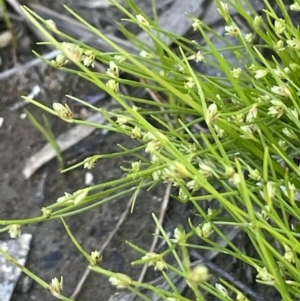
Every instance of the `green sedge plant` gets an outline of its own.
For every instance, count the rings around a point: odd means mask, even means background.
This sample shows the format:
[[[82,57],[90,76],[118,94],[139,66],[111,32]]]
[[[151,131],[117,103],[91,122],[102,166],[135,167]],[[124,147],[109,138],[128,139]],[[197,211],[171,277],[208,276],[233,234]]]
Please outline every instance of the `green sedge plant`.
[[[276,0],[281,15],[265,0],[266,9],[259,14],[239,1],[215,2],[226,23],[225,36],[221,36],[195,17],[191,16],[191,27],[205,39],[205,45],[201,45],[184,37],[179,37],[160,28],[156,19],[152,20],[142,13],[133,0],[127,0],[130,11],[114,0],[111,2],[127,16],[122,22],[132,22],[148,34],[152,41],[151,46],[131,34],[123,24],[119,24],[120,30],[136,47],[137,53],[127,52],[70,9],[65,9],[96,35],[110,45],[114,51],[104,53],[59,31],[51,20],[44,20],[27,8],[23,8],[25,14],[31,21],[61,53],[55,60],[48,62],[52,66],[81,76],[106,92],[120,104],[120,110],[108,111],[103,108],[94,106],[78,98],[69,96],[71,100],[82,103],[92,110],[105,116],[110,125],[103,125],[76,119],[68,106],[56,102],[52,109],[35,100],[27,99],[47,112],[70,123],[82,124],[119,133],[138,141],[139,145],[130,149],[120,146],[120,151],[112,154],[96,154],[62,172],[66,172],[79,167],[91,169],[103,158],[114,158],[130,154],[134,159],[129,167],[121,167],[126,174],[123,178],[79,190],[55,200],[52,205],[42,209],[42,215],[22,220],[0,220],[4,232],[9,230],[13,237],[19,234],[21,225],[56,219],[62,219],[68,233],[82,255],[86,257],[92,270],[108,277],[109,281],[118,288],[126,288],[146,300],[150,300],[140,289],[152,290],[164,300],[195,300],[184,297],[169,276],[169,270],[185,280],[197,300],[205,300],[207,292],[219,300],[248,300],[244,293],[224,280],[214,284],[210,282],[209,269],[204,265],[192,266],[189,254],[190,249],[204,250],[208,249],[228,254],[257,270],[256,281],[265,285],[274,287],[284,301],[292,301],[300,297],[299,258],[300,182],[299,153],[300,139],[299,103],[300,87],[300,34],[290,17],[290,11],[300,11],[299,0],[287,7],[283,0]],[[161,253],[150,253],[130,243],[137,252],[137,259],[133,264],[149,264],[159,271],[170,285],[170,290],[137,281],[135,275],[126,275],[106,270],[99,266],[101,255],[96,252],[89,254],[82,248],[67,226],[65,218],[94,208],[123,196],[136,193],[138,202],[138,189],[147,189],[170,182],[175,188],[174,198],[183,203],[191,202],[204,221],[198,224],[189,223],[190,229],[175,229],[171,239],[153,215],[154,220],[160,230],[160,238],[166,242],[166,249]],[[224,226],[238,229],[249,238],[257,254],[255,258],[243,253],[224,233]],[[120,91],[120,85],[143,88],[162,97],[157,99],[124,95]],[[218,77],[205,75],[192,68],[191,61],[202,62],[220,70],[223,75]],[[242,31],[229,14],[229,7],[233,7],[248,24],[249,32]],[[63,296],[61,282],[56,277],[50,285],[50,291],[60,299],[70,300]],[[229,63],[223,56],[223,51],[232,52],[239,62],[239,67]],[[107,65],[107,73],[102,73],[92,70],[95,61]],[[218,202],[219,209],[203,210],[203,201]],[[212,41],[212,37],[226,41],[227,47],[217,50]],[[165,35],[175,46],[175,53],[162,39]],[[177,266],[169,264],[167,257],[173,255]],[[227,36],[234,37],[238,43],[234,44],[226,40]],[[217,244],[216,237],[226,242],[227,247]],[[131,75],[129,79],[120,78],[120,72]],[[60,43],[54,38],[54,34],[65,41]],[[35,280],[45,286],[44,282],[35,275]],[[68,62],[75,64],[76,69],[69,68]],[[8,256],[3,249],[0,254]],[[212,55],[216,61],[208,60]],[[266,49],[272,54],[266,56]],[[23,268],[24,273],[31,273]]]

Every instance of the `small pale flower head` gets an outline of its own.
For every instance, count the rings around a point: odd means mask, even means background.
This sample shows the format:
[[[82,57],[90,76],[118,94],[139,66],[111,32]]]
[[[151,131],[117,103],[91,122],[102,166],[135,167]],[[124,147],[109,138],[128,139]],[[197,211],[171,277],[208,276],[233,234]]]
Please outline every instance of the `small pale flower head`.
[[[65,192],[65,195],[61,197],[58,198],[56,202],[60,203],[67,202],[72,202],[72,194],[71,194],[67,192]]]
[[[170,175],[175,179],[182,179],[186,178],[190,175],[187,169],[184,164],[178,161],[174,161],[170,163],[167,169],[170,171]]]
[[[190,89],[191,89],[195,86],[195,82],[194,78],[190,77],[188,77],[186,82],[184,84],[185,88]]]
[[[213,103],[209,105],[207,109],[206,122],[208,124],[212,124],[218,117],[218,108],[216,104],[214,103]]]
[[[82,201],[87,196],[89,192],[89,188],[86,188],[79,190],[74,193],[73,195],[69,193],[65,192],[65,195],[61,197],[60,196],[57,200],[58,203],[68,203],[75,204],[75,205]]]
[[[240,175],[238,173],[234,173],[231,177],[228,178],[228,182],[232,185],[234,186],[238,186],[240,184],[241,180]]]
[[[181,243],[185,243],[186,241],[186,234],[184,229],[180,229],[176,227],[174,231],[173,238],[174,236],[174,238],[170,240],[174,243],[180,244]]]
[[[296,50],[300,50],[300,40],[296,38],[292,38],[291,40],[286,40],[287,45],[292,48]]]
[[[298,120],[299,115],[297,110],[296,108],[292,110],[290,109],[287,110],[287,114],[288,118],[292,120],[294,119]]]
[[[199,185],[198,181],[192,180],[191,180],[187,182],[186,185],[187,189],[188,189],[194,192],[199,190],[200,188],[201,190],[201,185]]]
[[[248,165],[249,177],[252,179],[256,181],[261,181],[261,177],[260,173],[257,169],[253,169],[249,166]]]
[[[256,80],[260,79],[264,77],[269,73],[268,69],[258,69],[260,70],[256,70],[254,73],[254,77]]]
[[[180,180],[176,178],[171,172],[168,168],[164,168],[162,171],[161,175],[161,179],[162,179],[164,183],[170,183],[174,186],[179,186],[179,182],[177,181]]]
[[[158,271],[162,271],[167,269],[168,267],[166,262],[162,259],[157,262],[156,263],[154,267],[154,270]]]
[[[220,2],[221,8],[219,8],[217,9],[220,14],[224,19],[225,20],[227,21],[229,16],[229,11],[228,4],[223,2]]]
[[[150,22],[149,24],[148,20],[145,19],[144,16],[141,15],[141,14],[137,14],[139,15],[136,15],[136,19],[138,22],[143,24],[143,25],[148,27],[149,25],[150,27]]]
[[[131,163],[132,168],[132,172],[135,173],[140,171],[141,165],[141,161],[136,161]]]
[[[115,286],[120,289],[129,287],[132,283],[132,279],[128,276],[124,274],[120,273],[116,273],[115,276],[113,276],[109,278],[109,282],[114,286]]]
[[[195,60],[195,62],[202,62],[204,61],[204,57],[202,53],[200,52],[202,51],[198,51],[198,52],[191,56],[191,59]]]
[[[207,164],[204,161],[199,164],[200,173],[207,179],[211,178],[213,175],[213,171],[212,167]]]
[[[125,61],[126,59],[127,58],[121,55],[115,55],[114,58],[116,62],[120,63]]]
[[[182,72],[182,74],[185,70],[184,67],[180,64],[176,63],[174,66],[174,68],[180,72]]]
[[[267,211],[263,209],[260,211],[262,212],[256,211],[256,215],[260,218],[266,221],[269,219],[269,215]],[[268,207],[270,206],[268,205],[267,205]]]
[[[52,295],[56,297],[59,297],[61,294],[63,290],[63,277],[61,276],[60,282],[56,277],[52,279],[51,283],[48,288]]]
[[[53,20],[49,19],[50,20],[46,20],[45,23],[46,27],[51,30],[55,32],[57,31],[57,27],[55,22]]]
[[[69,121],[73,119],[73,114],[70,108],[67,104],[64,105],[60,103],[56,102],[54,103],[53,104],[53,109],[57,114],[60,118],[66,121]]]
[[[283,134],[292,139],[298,140],[298,137],[293,130],[287,128],[283,128],[282,130]]]
[[[218,291],[223,297],[228,298],[229,296],[229,294],[227,290],[222,284],[218,283],[216,283],[215,286]]]
[[[211,222],[205,222],[205,223],[198,225],[194,230],[197,236],[201,238],[208,238],[213,232],[213,230]]]
[[[161,70],[158,71],[158,73],[160,76],[165,78],[169,76],[169,73],[166,71],[161,69]]]
[[[139,54],[141,57],[146,58],[148,57],[148,52],[147,52],[144,50],[142,50]]]
[[[276,191],[276,187],[274,182],[268,181],[267,184],[267,193],[270,199],[273,199],[275,197]]]
[[[199,265],[194,268],[194,269],[190,271],[186,278],[187,282],[187,283],[189,286],[194,285],[199,285],[209,280],[210,276],[209,271],[207,267],[202,265]]]
[[[256,269],[258,273],[256,277],[256,278],[261,280],[269,284],[274,284],[275,279],[272,274],[269,273],[266,267],[260,268],[262,267],[257,267]]]
[[[285,252],[284,254],[284,258],[289,262],[293,264],[294,262],[295,264],[295,255],[293,251],[288,245],[284,245]]]
[[[261,95],[260,99],[261,97],[261,101],[267,101],[271,99],[271,98],[268,94],[265,94]]]
[[[216,98],[220,101],[223,102],[221,97],[220,94],[216,94]]]
[[[288,67],[285,67],[283,70],[277,66],[277,68],[273,69],[274,74],[280,78],[284,78],[286,74],[288,74],[290,71]]]
[[[260,132],[260,129],[256,123],[254,123],[250,125],[251,127],[252,133],[254,134]]]
[[[194,31],[196,31],[196,30],[201,28],[201,21],[200,20],[195,18],[193,21],[192,26]]]
[[[231,75],[232,73],[233,78],[238,79],[239,78],[242,71],[242,69],[240,68],[235,68],[231,70]]]
[[[299,65],[299,64],[292,62],[289,64],[290,69],[293,71],[294,71],[298,70],[300,66]]]
[[[14,224],[9,227],[9,231],[8,231],[11,238],[16,238],[20,236],[21,234],[21,225],[19,224]]]
[[[85,189],[81,189],[77,191],[73,194],[74,196],[73,202],[75,205],[79,203],[85,199],[88,194],[90,189],[88,188],[83,188]]]
[[[290,91],[287,86],[281,85],[283,86],[275,86],[271,87],[271,92],[277,95],[284,97],[289,97],[290,95]]]
[[[239,36],[240,31],[238,27],[235,25],[231,25],[229,26],[225,26],[225,33],[226,31],[225,35],[234,36]]]
[[[274,29],[277,36],[281,35],[285,30],[286,28],[285,20],[281,19],[277,19],[279,20],[275,20],[274,25]]]
[[[216,211],[216,209],[213,209],[209,207],[207,211],[207,216],[210,217],[214,215]]]
[[[86,50],[83,52],[82,59],[81,57],[82,61],[82,62],[85,66],[90,67],[88,66],[94,67],[95,63],[95,61],[96,55],[94,51],[90,50]]]
[[[110,89],[115,93],[117,93],[119,90],[119,83],[113,79],[111,79],[107,81],[106,86]]]
[[[254,121],[256,119],[258,112],[257,108],[257,104],[254,104],[249,111],[246,116],[246,122],[250,123]]]
[[[52,67],[56,68],[60,68],[67,64],[69,60],[68,60],[64,54],[61,53],[56,56],[55,60],[51,60],[50,63]]]
[[[262,19],[262,17],[260,16],[255,16],[255,17],[253,21],[253,26],[256,31],[259,27],[261,23]]]
[[[142,139],[144,134],[141,128],[137,126],[135,126],[131,131],[131,138],[134,139],[140,140]]]
[[[286,150],[288,146],[287,145],[285,140],[280,139],[278,142],[279,146],[284,150]]]
[[[152,153],[150,157],[151,163],[155,164],[156,163],[161,163],[162,161],[162,159],[157,155],[153,153],[153,155]],[[159,172],[161,172],[160,170]]]
[[[132,121],[132,118],[125,116],[118,116],[116,122],[117,124],[121,126],[124,125],[125,125],[131,121]]]
[[[181,146],[180,150],[186,154],[191,154],[191,155],[195,153],[195,151],[196,153],[198,149],[196,144],[194,143],[192,144],[181,144]]]
[[[288,182],[288,189],[284,186],[283,185],[281,186],[280,187],[285,195],[285,196],[289,198],[290,203],[294,203],[297,195],[297,191],[295,185],[292,183]]]
[[[299,3],[295,1],[294,3],[290,5],[290,10],[293,11],[299,12],[300,10],[300,4]]]
[[[163,147],[162,143],[158,140],[154,139],[156,140],[152,140],[147,143],[145,150],[146,153],[152,153],[159,152]]]
[[[268,108],[268,115],[272,115],[270,116],[275,117],[280,118],[286,111],[286,107],[284,103],[278,100],[271,100],[272,106]]]
[[[157,180],[161,179],[162,173],[162,171],[160,170],[156,170],[158,171],[154,171],[152,174],[152,176],[153,180],[157,181]]]
[[[148,132],[144,135],[143,140],[145,142],[147,142],[157,140],[157,139],[153,133],[149,132]],[[165,140],[167,139],[166,136],[161,133],[158,133],[158,135],[161,139]]]
[[[218,137],[222,139],[223,138],[225,138],[227,134],[226,134],[225,130],[221,128],[216,124],[213,125],[213,126],[216,133]]]
[[[243,293],[239,292],[238,292],[236,297],[236,301],[250,301]]]
[[[189,196],[181,187],[179,190],[178,197],[182,203],[187,203],[189,200]]]
[[[98,157],[96,156],[91,156],[93,157],[89,157],[84,160],[84,169],[90,169],[94,168],[98,160]]]
[[[282,40],[277,41],[274,45],[274,50],[276,50],[278,52],[284,51],[285,50],[284,43]]]
[[[266,205],[262,208],[261,213],[261,217],[266,221],[270,219],[270,206],[268,205]]]
[[[289,195],[291,195],[291,194],[295,196],[296,197],[297,192],[295,184],[294,184],[290,182],[288,182],[289,193],[290,191]]]
[[[83,49],[79,46],[75,44],[66,42],[61,43],[64,55],[72,62],[77,63],[81,61],[82,59]]]
[[[227,177],[231,177],[235,172],[234,168],[230,166],[226,166],[225,169],[225,176]]]
[[[166,269],[167,269],[167,264],[164,260],[162,256],[159,254],[153,252],[151,253],[146,253],[146,255],[142,257],[142,261],[143,260],[147,261],[149,266],[154,266],[154,270],[162,271]]]
[[[249,33],[245,35],[245,41],[250,44],[250,42],[251,44],[254,38],[253,34],[251,33]]]
[[[245,117],[244,113],[237,113],[239,114],[235,114],[232,118],[233,118],[233,122],[237,124],[238,125],[242,125],[244,123],[244,119]]]
[[[91,254],[91,261],[94,266],[98,266],[101,262],[102,261],[102,257],[103,257],[100,251],[94,250],[96,251],[92,251]]]
[[[269,180],[266,184],[266,188],[264,192],[262,191],[260,191],[260,194],[265,201],[269,204],[274,198],[276,194],[276,187],[274,182],[270,181]]]
[[[114,61],[110,61],[109,64],[109,68],[108,68],[106,73],[110,76],[112,77],[119,78],[119,69],[117,65]]]
[[[241,131],[242,129],[243,135],[241,135],[242,138],[247,139],[255,139],[254,134],[252,130],[252,129],[251,125],[244,125],[240,127]]]
[[[41,210],[44,218],[47,219],[49,219],[51,217],[52,213],[52,209],[46,208],[44,206]]]

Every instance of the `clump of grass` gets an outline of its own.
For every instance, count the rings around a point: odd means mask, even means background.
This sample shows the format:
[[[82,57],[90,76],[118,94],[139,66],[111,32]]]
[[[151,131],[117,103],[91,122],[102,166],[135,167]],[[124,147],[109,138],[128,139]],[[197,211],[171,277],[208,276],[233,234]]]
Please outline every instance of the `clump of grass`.
[[[205,46],[163,31],[156,22],[142,15],[133,1],[128,1],[132,12],[127,11],[116,1],[111,2],[128,16],[125,21],[135,23],[151,37],[154,46],[145,45],[120,25],[120,30],[139,48],[140,54],[131,54],[121,48],[67,7],[68,11],[88,28],[116,50],[112,53],[103,53],[60,32],[52,22],[43,19],[28,9],[24,9],[27,16],[48,38],[49,42],[63,52],[53,61],[48,63],[67,72],[75,72],[107,92],[118,102],[122,109],[118,111],[105,111],[74,97],[69,98],[84,104],[91,109],[103,113],[111,125],[87,124],[98,128],[102,127],[129,136],[139,142],[139,146],[131,149],[121,148],[118,154],[98,154],[88,158],[74,167],[92,168],[102,158],[112,158],[129,154],[135,157],[130,166],[122,169],[128,174],[124,178],[82,189],[61,198],[43,210],[43,216],[19,221],[0,221],[4,225],[26,224],[48,219],[56,219],[78,214],[130,193],[137,189],[152,187],[159,184],[170,183],[177,188],[175,198],[182,203],[191,202],[203,219],[202,223],[193,225],[190,220],[190,230],[175,229],[173,238],[169,238],[154,216],[167,247],[161,254],[151,253],[132,245],[142,255],[134,264],[148,263],[161,272],[172,289],[167,291],[158,287],[136,281],[134,276],[113,273],[93,264],[92,257],[81,248],[73,235],[68,231],[74,242],[91,264],[94,271],[109,277],[110,282],[119,288],[126,288],[139,295],[145,300],[150,300],[140,292],[141,288],[154,291],[165,300],[187,300],[169,278],[169,270],[185,279],[197,300],[204,300],[207,292],[222,300],[247,300],[243,293],[225,281],[214,286],[210,283],[209,272],[205,266],[192,267],[189,254],[191,249],[209,249],[228,254],[257,270],[256,281],[275,288],[283,300],[294,300],[300,296],[299,261],[298,255],[300,251],[298,222],[300,218],[299,201],[299,136],[300,130],[298,97],[300,93],[299,64],[300,37],[298,29],[290,18],[289,10],[300,10],[298,1],[287,8],[282,0],[276,0],[281,12],[280,18],[269,3],[265,0],[266,9],[259,15],[237,1],[228,1],[228,5],[216,0],[218,9],[226,22],[226,35],[221,37],[198,19],[191,16],[191,25],[205,40]],[[245,254],[225,235],[224,226],[238,229],[248,237],[257,253],[256,257]],[[119,90],[120,85],[145,88],[163,97],[163,101],[122,95]],[[43,109],[71,123],[80,124],[85,122],[74,119],[70,109],[61,105],[49,108],[34,100],[29,100]],[[191,67],[191,61],[200,61],[220,70],[223,76],[215,77],[199,73]],[[247,22],[250,31],[243,32],[228,13],[228,6],[232,6]],[[91,68],[96,60],[109,66],[106,74],[97,73]],[[216,50],[210,36],[227,41],[228,47],[222,50]],[[228,51],[236,56],[239,66],[235,66],[224,58],[222,51]],[[177,47],[177,55],[161,40],[161,35],[167,36]],[[203,210],[203,201],[217,202],[217,209]],[[172,253],[177,265],[170,265],[165,257]],[[66,42],[60,43],[52,36],[52,32],[64,38]],[[119,76],[121,72],[133,75],[128,80]],[[235,38],[237,43],[233,44],[225,39],[227,35]],[[218,238],[224,240],[228,247],[216,244]],[[79,68],[75,70],[68,66],[69,60]],[[267,59],[264,54],[266,49],[273,53]],[[63,298],[60,291],[55,293],[59,298]],[[215,62],[209,60],[210,55],[214,57]]]

